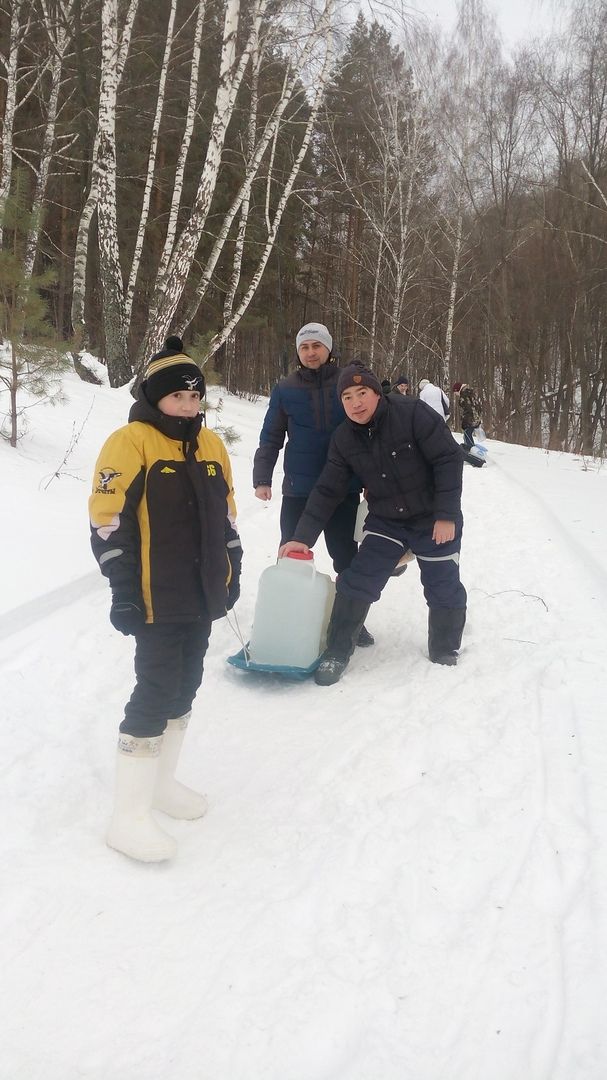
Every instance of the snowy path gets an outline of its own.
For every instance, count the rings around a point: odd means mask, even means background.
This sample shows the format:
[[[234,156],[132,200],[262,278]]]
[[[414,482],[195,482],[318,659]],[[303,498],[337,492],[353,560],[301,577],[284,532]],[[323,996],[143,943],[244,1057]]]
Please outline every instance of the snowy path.
[[[331,689],[247,675],[224,664],[236,642],[225,620],[215,629],[183,776],[206,790],[212,807],[203,823],[169,822],[181,848],[172,866],[138,866],[104,848],[103,837],[112,777],[114,732],[131,676],[131,648],[107,623],[107,593],[80,578],[57,606],[51,592],[0,625],[0,662],[9,724],[0,729],[4,875],[1,1080],[165,1080],[605,1080],[607,1059],[602,1010],[605,998],[607,759],[604,743],[607,639],[604,560],[590,535],[585,556],[553,504],[536,495],[531,467],[517,471],[524,450],[494,445],[491,467],[466,474],[463,576],[470,595],[465,651],[457,669],[436,669],[425,658],[425,609],[415,564],[388,588],[368,620],[378,646],[357,653],[344,680]],[[234,454],[248,579],[238,613],[243,627],[251,622],[255,580],[273,555],[279,499],[264,509],[247,493],[249,448]]]

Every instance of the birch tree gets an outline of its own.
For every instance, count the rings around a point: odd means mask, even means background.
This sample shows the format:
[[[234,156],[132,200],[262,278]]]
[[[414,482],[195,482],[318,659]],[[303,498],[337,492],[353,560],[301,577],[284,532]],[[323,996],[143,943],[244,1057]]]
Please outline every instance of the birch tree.
[[[448,275],[448,290],[442,370],[443,381],[450,382],[452,345],[467,211],[474,210],[479,174],[475,171],[479,137],[478,122],[480,93],[490,70],[494,65],[500,52],[493,21],[489,16],[482,0],[458,0],[458,16],[454,37],[443,65],[433,69],[439,78],[426,82],[426,89],[436,100],[436,123],[446,168],[444,189],[449,199],[447,218],[452,254]],[[440,75],[444,75],[444,82],[440,83]]]
[[[98,224],[101,286],[103,295],[103,323],[108,371],[111,385],[119,385],[127,381],[132,373],[128,357],[125,302],[117,219],[116,152],[115,124],[118,83],[118,0],[102,0],[102,56],[99,101],[99,144],[97,160],[98,176]]]
[[[250,207],[250,188],[243,198],[239,213],[232,268],[224,301],[223,310],[224,326],[230,323],[234,307],[234,302],[240,281]],[[250,103],[244,152],[245,162],[245,171],[250,170],[254,155],[257,137],[257,122],[259,90],[259,79],[262,55],[258,37],[252,43],[251,54]],[[227,343],[226,381],[229,388],[230,382],[231,363],[234,349],[234,337],[228,336]],[[269,215],[266,207],[266,224]]]
[[[13,167],[13,147],[14,127],[17,104],[18,72],[19,51],[27,32],[27,23],[24,0],[12,0],[10,11],[10,36],[6,55],[0,53],[0,60],[5,71],[6,86],[4,114],[2,118],[2,162],[0,170],[0,221],[2,220],[7,199],[10,192]],[[3,235],[0,226],[0,249]]]
[[[72,21],[74,0],[56,0],[56,6],[51,7],[48,0],[40,0],[43,22],[50,50],[50,87],[46,96],[46,115],[43,138],[38,163],[35,170],[36,178],[32,207],[31,226],[27,239],[24,258],[24,271],[26,276],[31,275],[37,251],[42,224],[48,181],[55,145],[57,119],[64,59],[72,37],[73,25]],[[64,150],[68,147],[64,142]]]
[[[251,16],[250,30],[240,58],[236,57],[235,40],[238,23],[239,6],[236,0],[226,0],[220,75],[205,162],[190,217],[176,241],[166,270],[157,282],[147,333],[140,348],[138,366],[159,346],[173,321],[186,286],[215,192],[226,134],[244,72],[257,47],[262,21],[268,7],[267,0],[258,0]],[[330,44],[330,31],[334,0],[324,0],[319,16],[305,36],[301,47],[294,49],[289,57],[281,97],[259,136],[253,153],[249,155],[244,179],[223,220],[190,301],[177,321],[177,328],[182,334],[194,317],[205,295],[235,219],[245,205],[262,161],[298,88],[301,72],[305,70],[315,49],[326,57]],[[286,201],[281,198],[279,216],[267,224],[268,233],[257,269],[252,276],[256,288],[274,243]],[[316,117],[326,77],[326,63],[321,69],[320,84],[314,91],[314,117]],[[288,178],[285,190],[290,195],[296,174]],[[306,150],[312,132],[306,126],[303,134]],[[296,154],[297,170],[301,165],[303,155]],[[238,321],[232,316],[228,323],[233,328]]]
[[[140,350],[140,362],[155,351],[166,335],[185,287],[210,208],[217,181],[227,129],[233,112],[236,97],[259,25],[267,6],[268,0],[258,0],[252,18],[252,28],[240,58],[237,61],[236,44],[240,11],[240,0],[226,0],[222,39],[221,62],[214,111],[204,165],[190,217],[176,241],[165,272],[158,278],[150,312],[148,329]]]
[[[72,291],[72,325],[76,348],[81,349],[89,344],[86,327],[85,312],[85,304],[87,285],[88,251],[90,229],[98,205],[100,182],[100,170],[99,155],[101,143],[101,133],[98,125],[92,152],[91,177],[88,194],[79,219],[74,256],[74,267]],[[116,94],[122,78],[130,46],[139,0],[130,0],[120,34],[120,39],[115,62]],[[114,113],[113,118],[106,114],[111,103],[106,99],[104,106],[106,124],[110,130],[115,130],[115,114],[116,98],[114,94],[113,101]],[[112,48],[116,48],[115,42],[108,45],[108,63],[113,64]],[[122,378],[124,363],[120,362],[116,378]],[[113,384],[114,372],[109,372]]]
[[[183,134],[181,139],[172,189],[166,234],[158,270],[158,276],[161,280],[166,273],[176,240],[179,211],[183,194],[186,165],[192,141],[198,101],[198,91],[200,75],[201,44],[206,8],[206,0],[199,0],[193,42],[187,103]]]
[[[308,150],[325,90],[332,54],[333,37],[327,27],[324,35],[325,47],[324,62],[316,83],[311,107],[300,146],[273,215],[268,210],[266,216],[267,233],[264,246],[256,268],[236,310],[232,312],[230,319],[226,322],[221,332],[214,337],[207,355],[213,355],[229,337],[246,311],[258,287],[275,243],[284,211]],[[271,172],[268,176],[268,183],[271,178]]]
[[[160,128],[164,106],[166,82],[173,42],[173,36],[177,5],[177,0],[171,0],[164,50],[161,66],[156,105],[151,136],[142,206],[139,217],[139,222],[127,288],[125,307],[125,319],[127,326],[130,322],[133,305],[133,301],[146,232],[155,171]]]

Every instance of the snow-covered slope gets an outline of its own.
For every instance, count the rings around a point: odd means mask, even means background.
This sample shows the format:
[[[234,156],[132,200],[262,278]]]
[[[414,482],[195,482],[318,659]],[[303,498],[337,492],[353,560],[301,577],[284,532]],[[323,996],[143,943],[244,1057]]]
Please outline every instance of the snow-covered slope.
[[[607,468],[570,456],[490,442],[487,468],[465,470],[462,578],[469,592],[469,618],[458,668],[433,667],[425,657],[426,613],[415,563],[388,587],[366,622],[378,641],[375,648],[357,652],[344,679],[330,689],[235,671],[224,658],[240,646],[227,619],[216,624],[184,757],[182,777],[208,794],[211,810],[201,822],[166,822],[180,844],[173,865],[139,865],[104,847],[104,831],[111,802],[116,731],[132,681],[132,642],[115,633],[108,621],[109,595],[89,552],[86,505],[95,457],[106,435],[126,419],[129,395],[67,377],[65,406],[32,409],[30,432],[16,451],[0,445],[3,513],[0,589],[1,772],[0,797],[2,1080],[547,1080],[604,1080],[607,1070],[604,1005],[607,995],[607,739],[605,728],[607,677]],[[279,496],[267,506],[254,499],[249,471],[265,407],[212,391],[223,403],[221,421],[242,435],[232,452],[245,558],[242,597],[235,611],[244,635],[250,628],[259,573],[277,557]],[[48,482],[60,465],[74,430],[80,437],[59,476]],[[319,543],[316,564],[329,571],[327,554]]]

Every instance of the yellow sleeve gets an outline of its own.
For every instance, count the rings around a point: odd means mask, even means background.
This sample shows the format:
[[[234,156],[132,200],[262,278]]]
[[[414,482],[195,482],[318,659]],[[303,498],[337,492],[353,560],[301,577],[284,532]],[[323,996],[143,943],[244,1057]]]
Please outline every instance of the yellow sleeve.
[[[103,574],[110,579],[113,587],[126,585],[133,588],[139,585],[140,541],[137,508],[143,495],[145,480],[145,464],[141,450],[135,441],[129,425],[113,432],[104,445],[96,462],[92,493],[89,500],[89,512],[92,548]]]

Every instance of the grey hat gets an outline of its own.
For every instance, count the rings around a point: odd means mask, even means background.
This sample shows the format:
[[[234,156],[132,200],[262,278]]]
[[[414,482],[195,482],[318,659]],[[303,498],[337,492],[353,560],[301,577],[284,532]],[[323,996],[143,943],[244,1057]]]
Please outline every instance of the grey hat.
[[[331,352],[333,344],[332,336],[325,325],[319,323],[311,322],[303,326],[298,332],[296,336],[296,347],[298,351],[301,344],[308,341],[319,341]]]

